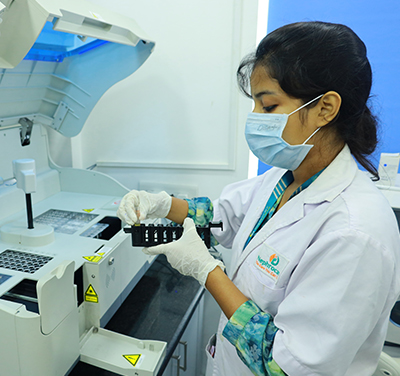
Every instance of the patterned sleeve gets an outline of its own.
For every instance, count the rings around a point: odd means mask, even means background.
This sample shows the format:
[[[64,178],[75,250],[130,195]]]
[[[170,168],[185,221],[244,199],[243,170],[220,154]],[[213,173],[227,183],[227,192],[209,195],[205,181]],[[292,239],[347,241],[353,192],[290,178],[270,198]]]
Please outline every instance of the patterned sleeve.
[[[208,197],[199,197],[191,199],[184,199],[188,202],[189,208],[188,213],[188,217],[192,219],[196,225],[204,226],[211,222],[213,218],[213,205],[211,201]]]
[[[212,221],[213,217],[213,205],[211,201],[208,197],[199,197],[188,200],[190,199],[185,199],[188,203],[189,207],[188,212],[188,217],[194,220],[195,225],[202,226],[206,226]],[[211,246],[217,245],[218,243],[214,236],[211,233]]]
[[[224,329],[222,334],[227,340],[235,346],[239,357],[253,373],[258,376],[285,376],[285,374],[272,357],[272,350],[274,338],[278,330],[274,323],[271,315],[262,311],[255,303],[250,300],[239,307],[230,319]]]

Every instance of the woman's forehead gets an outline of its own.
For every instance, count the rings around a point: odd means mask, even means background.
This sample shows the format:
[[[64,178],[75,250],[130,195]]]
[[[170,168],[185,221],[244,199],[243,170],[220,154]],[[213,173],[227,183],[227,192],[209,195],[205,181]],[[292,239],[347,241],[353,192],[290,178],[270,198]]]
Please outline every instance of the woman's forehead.
[[[273,95],[285,95],[278,82],[278,81],[270,76],[265,68],[261,66],[256,66],[251,74],[250,81],[252,96],[256,95],[261,92],[264,92],[264,94]]]

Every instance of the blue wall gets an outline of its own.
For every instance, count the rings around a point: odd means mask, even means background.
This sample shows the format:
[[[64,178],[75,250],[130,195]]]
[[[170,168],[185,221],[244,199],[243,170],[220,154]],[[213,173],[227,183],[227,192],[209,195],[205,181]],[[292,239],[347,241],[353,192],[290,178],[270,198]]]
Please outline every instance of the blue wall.
[[[377,168],[381,152],[395,153],[400,151],[400,0],[382,0],[378,1],[368,0],[340,0],[328,2],[317,0],[300,1],[296,0],[269,0],[268,32],[285,24],[300,21],[324,21],[344,24],[352,28],[366,44],[368,57],[373,71],[372,104],[374,113],[380,117],[380,143],[376,151],[373,155],[372,160]],[[270,168],[259,162],[259,174]]]

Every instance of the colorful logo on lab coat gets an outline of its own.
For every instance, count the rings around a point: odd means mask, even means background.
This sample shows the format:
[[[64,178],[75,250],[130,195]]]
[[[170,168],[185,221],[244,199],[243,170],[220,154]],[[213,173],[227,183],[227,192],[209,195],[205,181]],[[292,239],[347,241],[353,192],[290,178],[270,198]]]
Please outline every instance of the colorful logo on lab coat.
[[[257,265],[260,269],[268,274],[276,280],[277,280],[278,276],[279,276],[280,272],[276,267],[275,269],[276,264],[272,264],[275,260],[276,262],[276,258],[272,258],[272,262],[268,262],[268,261],[264,259],[259,255],[258,256],[256,262],[256,267]],[[279,263],[279,258],[278,261]]]
[[[279,256],[275,254],[274,254],[270,257],[269,261],[273,266],[277,266],[279,263]]]
[[[275,250],[264,243],[259,249],[259,252],[255,261],[256,268],[265,274],[272,279],[276,283],[289,262],[284,256],[278,255]]]

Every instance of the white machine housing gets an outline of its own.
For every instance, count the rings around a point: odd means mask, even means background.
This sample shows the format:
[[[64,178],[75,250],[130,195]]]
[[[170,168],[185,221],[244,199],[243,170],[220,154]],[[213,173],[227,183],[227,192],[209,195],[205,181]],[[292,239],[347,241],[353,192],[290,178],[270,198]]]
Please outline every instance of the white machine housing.
[[[79,359],[119,374],[149,376],[156,373],[165,353],[166,343],[131,338],[102,329],[150,265],[153,259],[130,245],[129,235],[123,232],[121,221],[115,216],[119,201],[129,190],[108,176],[94,171],[59,167],[52,162],[49,153],[47,130],[51,128],[70,138],[79,133],[93,108],[105,91],[140,67],[152,52],[154,45],[133,20],[83,0],[0,0],[2,4],[0,31],[0,318],[0,376],[66,376]],[[25,191],[18,188],[12,161],[32,158],[35,162],[35,190],[32,194],[34,229],[26,229]],[[51,226],[52,238],[41,236],[38,229]]]
[[[399,299],[395,304],[391,312],[384,349],[381,354],[377,368],[372,376],[400,376],[400,296]],[[383,184],[379,181],[378,186],[381,191],[388,200],[395,214],[400,227],[400,187],[398,186],[387,184],[387,179],[384,179]],[[400,175],[397,175],[397,182],[399,180]]]
[[[400,296],[398,301],[395,305],[392,311],[389,324],[386,341],[395,344],[400,345]],[[400,227],[400,186],[379,186],[380,190],[385,196],[388,200],[393,209]],[[397,355],[400,357],[400,347]]]

